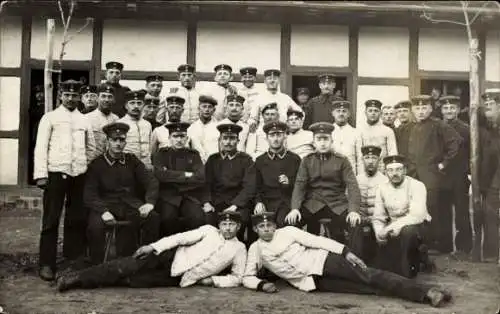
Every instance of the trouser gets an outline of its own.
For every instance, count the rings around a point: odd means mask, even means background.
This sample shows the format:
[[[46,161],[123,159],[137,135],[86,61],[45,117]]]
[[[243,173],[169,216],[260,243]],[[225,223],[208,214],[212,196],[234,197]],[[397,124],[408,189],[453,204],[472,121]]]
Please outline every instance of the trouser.
[[[175,254],[175,248],[161,253],[160,255],[152,254],[143,259],[137,259],[131,256],[121,258],[100,264],[83,270],[77,273],[78,283],[73,287],[78,287],[86,289],[109,286],[124,286],[141,288],[150,287],[157,287],[178,286],[181,277],[171,277],[171,267]]]
[[[257,240],[257,234],[253,230],[251,222],[251,218],[250,211],[246,208],[237,208],[241,215],[241,226],[237,234],[237,238],[244,243],[249,247],[253,242]],[[215,205],[215,212],[211,212],[206,214],[207,223],[217,227],[219,218],[218,217],[219,213],[230,206],[225,203]],[[246,234],[246,241],[245,238],[245,232]]]
[[[432,248],[437,250],[442,253],[449,253],[453,251],[453,234],[452,209],[451,202],[452,194],[451,190],[437,189],[428,189],[427,194],[427,204],[429,212],[432,218],[430,225],[430,229],[429,246]]]
[[[472,248],[472,230],[470,222],[469,205],[469,197],[468,193],[469,189],[469,183],[466,176],[463,177],[453,181],[451,202],[455,209],[455,224],[456,228],[455,241],[456,249],[460,251],[468,253]]]
[[[379,246],[376,266],[381,269],[393,272],[405,277],[412,278],[416,276],[420,268],[420,262],[426,262],[423,260],[427,259],[427,252],[422,252],[420,246],[424,242],[425,226],[423,223],[418,225],[411,225],[403,227],[397,237],[390,237],[386,244]]]
[[[129,221],[130,225],[122,225],[114,227],[116,231],[116,256],[123,257],[132,255],[137,249],[139,245],[148,244],[158,240],[159,234],[160,221],[157,212],[151,211],[147,217],[142,218],[137,209],[127,208],[127,210],[115,210],[111,209],[111,212],[117,221]],[[106,231],[113,227],[106,225],[102,219],[101,214],[95,211],[91,211],[89,218],[89,223],[87,232],[89,243],[89,251],[92,264],[96,265],[103,262],[105,251],[105,245]]]
[[[56,267],[57,247],[58,232],[60,219],[64,204],[66,198],[66,209],[64,221],[63,256],[68,259],[75,259],[85,254],[86,248],[86,243],[85,232],[88,212],[83,205],[84,174],[74,177],[58,172],[49,172],[47,185],[43,194],[43,210],[39,252],[39,262],[41,266],[50,266],[54,272]]]
[[[401,276],[394,273],[369,267],[365,271],[353,265],[340,255],[329,252],[324,265],[322,276],[315,276],[316,289],[319,291],[343,293],[375,294],[393,296],[412,301],[424,303],[427,292],[433,286],[419,283],[415,281]]]
[[[265,201],[263,202],[266,208],[266,211],[270,211],[275,213],[276,215],[276,223],[278,228],[281,228],[287,225],[286,221],[285,223],[285,218],[288,213],[289,213],[290,209],[290,205],[282,202],[276,207],[277,206],[271,206],[274,204],[271,202],[267,202]]]
[[[320,233],[320,226],[319,220],[325,218],[331,219],[331,222],[325,226],[329,230],[331,238],[337,241],[342,243],[346,243],[347,224],[346,222],[347,210],[340,214],[341,215],[335,214],[327,205],[320,210],[313,214],[307,209],[302,209],[301,211],[303,218],[304,222],[307,226],[307,231],[312,234],[319,235]]]
[[[499,227],[500,189],[496,188],[492,188],[487,191],[483,192],[483,201],[482,208],[475,209],[474,216],[474,224],[475,234],[477,243],[480,243],[483,233],[484,235],[484,239],[482,248],[484,257],[487,258],[492,258],[499,259]]]
[[[355,227],[349,229],[349,233],[348,246],[352,252],[363,260],[366,264],[370,266],[374,266],[375,260],[377,256],[377,252],[378,246],[373,229],[370,222],[363,222]]]
[[[189,230],[195,229],[205,224],[206,218],[200,203],[188,198],[183,198],[179,206],[174,205],[164,201],[160,201],[157,207],[159,211],[161,219],[161,232],[162,236],[167,236]]]

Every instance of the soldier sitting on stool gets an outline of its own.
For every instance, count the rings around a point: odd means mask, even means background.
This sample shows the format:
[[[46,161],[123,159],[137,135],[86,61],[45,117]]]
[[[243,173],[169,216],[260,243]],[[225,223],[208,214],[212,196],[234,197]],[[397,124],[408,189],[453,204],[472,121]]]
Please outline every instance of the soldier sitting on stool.
[[[352,225],[353,229],[350,233],[349,246],[355,255],[361,257],[369,266],[373,262],[377,252],[377,243],[371,225],[371,220],[374,208],[376,191],[381,184],[389,182],[387,178],[383,173],[379,171],[379,167],[381,148],[377,146],[364,146],[360,149],[363,155],[364,171],[356,177],[357,179],[361,195],[361,204],[359,212],[360,216],[359,219],[354,219]]]
[[[88,236],[91,260],[94,265],[102,262],[104,257],[105,227],[117,220],[129,221],[131,224],[127,226],[121,226],[117,231],[116,238],[117,256],[131,256],[138,247],[138,229],[140,228],[142,232],[141,242],[150,243],[158,238],[159,225],[160,221],[157,214],[153,211],[158,195],[158,182],[146,169],[144,164],[133,154],[123,153],[129,128],[127,124],[119,122],[114,122],[103,127],[103,131],[107,134],[108,150],[102,155],[96,158],[89,166],[84,192],[84,203],[90,210],[88,230]],[[139,189],[144,189],[144,195]]]
[[[376,193],[372,222],[376,238],[380,246],[379,253],[382,259],[379,266],[407,277],[415,277],[419,271],[420,261],[429,265],[426,249],[422,242],[422,237],[424,233],[425,222],[431,219],[427,211],[426,198],[427,191],[423,183],[406,175],[405,157],[398,155],[384,157],[384,162],[389,182],[381,184]]]
[[[301,220],[302,216],[309,232],[319,235],[320,231],[319,221],[323,218],[330,218],[331,222],[329,228],[333,238],[340,242],[345,242],[345,233],[347,228],[346,219],[349,223],[356,217],[360,203],[360,191],[351,164],[346,157],[333,151],[332,146],[332,133],[334,129],[333,124],[325,122],[313,123],[309,128],[314,134],[314,145],[317,151],[302,159],[297,175],[291,201],[291,210],[285,218],[286,223],[293,225]]]
[[[237,149],[239,139],[238,135],[243,130],[242,126],[232,123],[221,124],[216,128],[220,131],[219,146],[221,152],[211,155],[208,159],[205,165],[206,179],[206,191],[203,209],[208,216],[209,223],[215,225],[214,216],[214,212],[239,212],[242,217],[242,225],[238,234],[238,238],[243,241],[245,232],[245,228],[250,226],[250,210],[253,206],[252,202],[255,196],[256,184],[255,182],[256,178],[254,162],[249,155]],[[253,242],[255,236],[249,228],[247,238],[248,243]]]
[[[201,158],[198,152],[186,147],[188,123],[183,122],[167,123],[165,126],[168,130],[170,142],[170,146],[162,148],[156,153],[153,156],[154,173],[160,184],[159,210],[161,214],[162,226],[162,235],[169,235],[187,230],[194,229],[205,224],[205,217],[202,208],[201,198],[204,191],[205,172]],[[182,216],[182,220],[178,219]]]

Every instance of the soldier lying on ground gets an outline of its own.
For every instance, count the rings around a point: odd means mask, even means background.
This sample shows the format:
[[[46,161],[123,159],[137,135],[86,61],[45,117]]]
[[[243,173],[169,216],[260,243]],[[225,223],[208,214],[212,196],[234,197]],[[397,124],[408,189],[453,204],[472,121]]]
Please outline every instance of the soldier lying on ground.
[[[419,283],[390,272],[368,267],[344,245],[331,239],[313,235],[292,226],[276,229],[274,213],[266,212],[252,217],[255,231],[258,235],[259,239],[250,246],[243,284],[247,288],[270,293],[277,292],[277,288],[273,283],[260,279],[257,275],[259,270],[264,267],[299,289],[305,291],[324,291],[340,293],[373,294],[379,294],[393,296],[421,303],[428,303],[435,307],[439,307],[451,299],[451,295],[447,292],[434,286]]]
[[[57,282],[57,288],[60,292],[76,288],[89,289],[105,286],[149,287],[168,286],[188,287],[197,283],[208,286],[223,287],[237,287],[241,282],[244,271],[247,252],[244,244],[237,240],[236,235],[240,227],[241,215],[237,212],[220,213],[218,229],[210,225],[205,225],[197,229],[163,238],[158,241],[140,248],[131,256],[111,261],[77,272],[60,277]],[[224,270],[231,266],[231,272],[223,276],[218,275]]]

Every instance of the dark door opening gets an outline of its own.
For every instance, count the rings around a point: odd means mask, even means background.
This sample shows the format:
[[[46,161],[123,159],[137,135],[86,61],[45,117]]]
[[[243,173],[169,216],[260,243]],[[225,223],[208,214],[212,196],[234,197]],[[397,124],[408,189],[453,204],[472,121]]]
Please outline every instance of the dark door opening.
[[[308,88],[310,92],[310,98],[317,97],[320,93],[319,83],[317,75],[311,75],[307,76],[303,75],[293,75],[292,78],[292,92],[293,98],[298,104],[302,106],[300,102],[297,99],[297,89],[304,87]],[[347,99],[347,77],[342,77],[336,76],[335,80],[336,84],[334,91],[336,94],[344,99]],[[353,112],[347,122],[353,125]],[[308,122],[306,121],[303,127],[308,128]]]
[[[292,78],[292,97],[295,101],[297,98],[297,89],[303,87],[309,88],[310,93],[310,98],[320,95],[320,89],[318,83],[318,79],[317,75],[312,76],[294,75]],[[337,76],[335,80],[336,82],[335,93],[336,93],[343,98],[346,99],[347,91],[346,77],[339,77]]]
[[[444,96],[452,95],[460,97],[461,101],[461,111],[458,117],[463,121],[469,123],[469,101],[470,97],[469,82],[467,81],[462,81],[442,80],[435,79],[431,80],[421,80],[421,94],[431,95],[433,99],[433,108],[435,108],[434,116],[441,118],[442,116],[440,108],[436,108],[435,103],[437,98]]]
[[[44,101],[44,71],[40,69],[31,69],[31,83],[29,109],[29,132],[28,169],[28,183],[33,186],[36,182],[33,180],[34,160],[34,152],[39,122],[45,112]],[[62,81],[70,79],[81,81],[86,85],[89,81],[89,71],[83,70],[64,70],[61,77]],[[53,72],[52,79],[54,83],[53,94],[53,103],[52,108],[54,109],[56,105],[58,92],[57,79],[57,74]]]

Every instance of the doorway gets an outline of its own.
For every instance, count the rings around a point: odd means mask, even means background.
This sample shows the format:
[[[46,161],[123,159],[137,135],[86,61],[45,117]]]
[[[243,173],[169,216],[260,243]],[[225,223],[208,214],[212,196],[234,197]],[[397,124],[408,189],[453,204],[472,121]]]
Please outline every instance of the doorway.
[[[318,75],[312,75],[307,76],[303,75],[292,75],[292,97],[295,101],[297,98],[297,89],[303,87],[309,88],[310,94],[310,98],[317,97],[320,93],[318,82]],[[337,76],[335,77],[336,85],[334,92],[338,94],[343,98],[346,99],[347,91],[347,77]]]
[[[35,181],[33,180],[34,160],[34,152],[39,122],[45,112],[44,97],[44,69],[32,69],[30,74],[31,74],[30,80],[31,84],[30,89],[29,112],[29,124],[28,134],[29,138],[28,161],[28,184],[34,185]],[[84,84],[88,84],[90,75],[89,70],[63,70],[61,77],[62,82],[63,81],[71,79],[82,82]],[[58,87],[56,83],[54,83],[53,94],[53,101],[52,108],[55,109],[57,103]],[[57,82],[57,74],[53,72],[52,77],[53,82]]]
[[[431,80],[421,80],[421,93],[427,95],[431,95],[433,99],[433,108],[435,108],[435,100],[440,97],[445,96],[452,95],[460,97],[461,105],[461,111],[459,114],[459,119],[467,123],[469,122],[469,102],[470,98],[469,81],[449,80],[429,79]],[[438,108],[433,114],[440,118],[442,117],[441,113]]]

